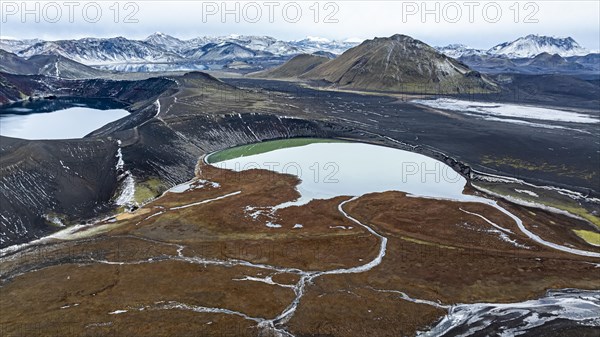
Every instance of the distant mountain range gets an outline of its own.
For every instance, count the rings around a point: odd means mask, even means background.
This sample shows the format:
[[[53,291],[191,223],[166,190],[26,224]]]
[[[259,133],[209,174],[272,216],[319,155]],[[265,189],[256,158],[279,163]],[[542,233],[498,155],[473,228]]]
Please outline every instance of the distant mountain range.
[[[552,55],[556,54],[563,57],[580,56],[586,55],[591,52],[582,47],[571,37],[561,38],[536,35],[531,34],[517,39],[513,41],[501,43],[487,50],[471,48],[461,44],[453,44],[442,47],[435,47],[441,52],[450,57],[457,58],[475,55],[498,56],[505,56],[512,59],[517,58],[531,58],[543,53],[547,53]]]
[[[0,40],[0,48],[26,58],[35,55],[59,55],[87,65],[97,65],[131,63],[166,63],[195,61],[214,62],[256,58],[265,58],[288,57],[298,54],[307,53],[322,52],[338,55],[348,49],[357,45],[357,41],[332,41],[320,38],[308,38],[297,41],[284,41],[266,36],[249,36],[233,35],[222,37],[201,37],[189,40],[183,40],[161,33],[155,33],[143,40],[133,40],[122,37],[108,38],[86,38],[75,40],[44,41],[40,40]]]
[[[23,50],[17,51],[16,54],[22,57],[30,57],[36,55],[59,55],[81,63],[89,65],[109,63],[150,62],[175,62],[182,58],[173,51],[169,51],[142,41],[129,40],[121,37],[107,39],[87,38],[78,40],[46,41],[36,43]]]
[[[527,58],[511,59],[503,55],[498,56],[494,55],[472,55],[459,57],[458,60],[475,70],[485,73],[493,74],[504,73],[537,74],[560,74],[581,75],[585,77],[596,78],[600,75],[600,54],[590,54],[583,56],[562,57],[557,54],[542,53],[532,58]]]
[[[543,74],[557,74],[590,75],[597,77],[600,70],[600,54],[592,53],[579,45],[575,40],[569,37],[562,38],[534,35],[529,35],[509,42],[499,44],[487,50],[471,48],[464,45],[456,44],[435,48],[439,51],[464,63],[473,69],[481,72],[493,74],[502,73]]]
[[[288,59],[294,55],[319,53],[331,57],[339,55],[362,42],[357,40],[335,41],[317,37],[311,37],[295,41],[285,41],[266,36],[251,36],[235,35],[212,37],[207,36],[184,40],[162,33],[155,33],[142,40],[135,40],[122,37],[106,38],[86,38],[75,40],[44,41],[39,39],[21,40],[0,39],[0,48],[25,58],[37,55],[59,55],[87,65],[96,65],[140,63],[215,62],[262,58],[283,58]],[[502,56],[510,59],[523,58],[532,58],[542,53],[557,54],[563,57],[582,56],[590,53],[570,37],[562,38],[534,35],[530,35],[499,44],[487,50],[472,48],[459,44],[453,44],[435,49],[448,56],[454,58],[474,56]]]
[[[302,57],[287,65],[286,69],[279,69],[281,78],[286,74],[296,74],[299,70],[318,66],[312,63],[321,63],[325,59],[333,59],[359,44],[358,40],[332,41],[323,38],[311,37],[295,41],[285,41],[266,36],[253,36],[233,35],[217,37],[200,37],[188,40],[184,40],[162,33],[155,33],[142,40],[133,40],[122,37],[106,38],[85,38],[77,40],[44,41],[39,39],[23,40],[0,39],[0,49],[14,54],[3,54],[3,63],[0,67],[0,71],[22,74],[44,74],[52,76],[94,77],[94,68],[106,70],[149,72],[155,71],[236,69],[244,73],[267,69],[281,64],[298,55],[312,55],[316,57]],[[559,38],[535,35],[530,35],[499,44],[487,50],[472,48],[459,44],[434,48],[441,54],[458,60],[472,69],[482,73],[569,74],[597,77],[600,70],[600,54],[590,53],[571,38]],[[22,63],[27,59],[32,59],[31,65]],[[59,57],[54,59],[46,56]]]

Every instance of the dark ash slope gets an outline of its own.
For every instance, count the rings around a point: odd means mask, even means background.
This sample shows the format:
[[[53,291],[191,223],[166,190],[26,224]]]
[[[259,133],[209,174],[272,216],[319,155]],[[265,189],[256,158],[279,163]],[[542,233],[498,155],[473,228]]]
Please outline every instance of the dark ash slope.
[[[125,163],[124,171],[130,171],[137,184],[158,180],[159,191],[188,180],[193,176],[198,159],[202,154],[232,146],[270,139],[303,136],[326,137],[334,134],[336,128],[320,120],[307,117],[298,109],[290,109],[281,97],[273,97],[266,94],[242,90],[202,73],[191,73],[184,76],[169,78],[155,78],[142,81],[122,81],[94,80],[68,81],[38,76],[2,75],[3,85],[1,93],[4,101],[21,97],[42,97],[52,95],[90,97],[110,97],[129,104],[130,116],[109,124],[81,140],[30,141],[0,137],[0,204],[0,232],[2,236],[1,247],[28,241],[58,229],[49,219],[58,218],[68,226],[105,213],[116,207],[113,201],[121,183],[118,178],[121,173],[116,171],[117,151],[120,146]]]
[[[597,152],[598,131],[591,126],[583,126],[590,134],[571,132],[559,129],[538,129],[525,126],[467,118],[458,114],[444,115],[389,97],[307,89],[294,83],[245,79],[221,81],[204,73],[191,73],[186,75],[135,81],[110,81],[106,80],[66,81],[38,76],[0,75],[0,94],[10,93],[10,97],[55,95],[115,98],[130,104],[131,115],[108,125],[82,140],[38,142],[1,138],[0,181],[2,188],[1,230],[8,236],[1,246],[27,241],[57,229],[44,217],[57,216],[70,225],[115,208],[112,199],[119,190],[118,173],[115,168],[119,139],[126,170],[130,172],[139,188],[150,185],[159,193],[169,187],[192,178],[199,156],[223,148],[270,139],[306,136],[351,138],[419,152],[444,161],[467,176],[472,167],[485,172],[514,176],[542,184],[554,185],[598,195],[600,180],[596,170],[600,164]],[[530,91],[531,100],[538,96],[549,100],[553,93],[540,88],[544,95]],[[506,101],[509,90],[493,96]],[[577,93],[572,93],[573,105],[577,100]],[[62,168],[61,159],[71,170]],[[561,91],[555,95],[568,95]]]

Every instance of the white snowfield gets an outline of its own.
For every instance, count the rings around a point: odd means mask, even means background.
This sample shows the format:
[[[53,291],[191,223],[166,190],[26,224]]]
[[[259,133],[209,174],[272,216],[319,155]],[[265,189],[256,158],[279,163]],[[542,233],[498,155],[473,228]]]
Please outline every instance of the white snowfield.
[[[440,98],[433,100],[413,100],[412,102],[418,104],[428,106],[433,108],[468,113],[473,113],[484,116],[494,116],[531,119],[545,121],[562,122],[591,124],[600,123],[600,119],[597,117],[581,113],[541,107],[502,103],[497,103],[469,101],[447,98]]]

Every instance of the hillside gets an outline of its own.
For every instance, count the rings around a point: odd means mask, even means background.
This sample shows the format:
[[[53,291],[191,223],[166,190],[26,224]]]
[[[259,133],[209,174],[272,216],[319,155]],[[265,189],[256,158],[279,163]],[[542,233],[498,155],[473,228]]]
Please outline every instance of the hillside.
[[[294,58],[282,66],[264,74],[265,78],[284,78],[297,77],[307,80],[324,81],[330,83],[332,87],[345,89],[394,92],[440,93],[488,92],[497,90],[497,86],[494,82],[460,62],[446,56],[424,43],[404,35],[395,35],[388,38],[376,38],[372,40],[368,40],[344,53],[335,59],[328,61],[319,59],[319,64],[315,65],[317,59],[307,57],[300,59]]]
[[[310,54],[302,54],[294,57],[284,64],[274,68],[251,74],[250,77],[263,78],[272,78],[287,79],[285,78],[293,79],[319,66],[331,60],[329,58]]]
[[[0,72],[22,75],[42,75],[72,79],[98,77],[104,74],[105,72],[82,64],[59,55],[34,55],[27,59],[18,56],[14,54],[0,49]]]
[[[495,90],[496,86],[492,81],[471,70],[465,65],[438,52],[427,44],[404,35],[398,34],[388,38],[377,38],[366,41],[360,45],[349,50],[334,60],[321,65],[302,75],[304,78],[329,82],[340,88],[381,91],[417,92],[422,93],[450,93],[483,92]]]
[[[584,69],[584,66],[575,62],[570,63],[564,58],[557,54],[552,55],[545,52],[538,55],[532,59],[528,66],[533,67],[537,67],[545,69],[549,69],[557,72],[562,70],[566,72],[570,71],[573,72]]]
[[[33,74],[37,73],[37,69],[34,69],[34,65],[27,61],[27,60],[20,57],[15,54],[9,52],[2,49],[0,49],[0,71],[3,72],[17,74]]]

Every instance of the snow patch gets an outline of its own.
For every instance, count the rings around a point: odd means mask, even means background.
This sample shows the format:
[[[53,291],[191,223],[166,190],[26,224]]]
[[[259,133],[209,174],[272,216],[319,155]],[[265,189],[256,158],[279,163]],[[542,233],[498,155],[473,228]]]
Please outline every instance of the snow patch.
[[[128,310],[116,310],[108,313],[111,315],[120,314],[128,312]]]
[[[55,225],[61,227],[65,227],[65,226],[61,219],[58,217],[54,215],[51,215],[47,214],[43,216],[46,220]]]
[[[221,186],[219,183],[201,179],[197,179],[173,187],[166,192],[173,193],[182,193],[190,191],[196,189],[201,189],[207,186],[214,188],[218,188]]]
[[[592,124],[600,123],[600,119],[594,116],[573,112],[555,109],[532,106],[518,105],[514,104],[468,101],[446,98],[440,98],[433,100],[413,100],[412,102],[418,104],[428,106],[434,108],[462,112],[469,112],[484,116],[515,117],[547,121]]]
[[[275,282],[272,280],[272,276],[268,276],[260,278],[261,277],[244,276],[243,278],[235,279],[232,280],[237,281],[250,281],[264,283],[272,285],[274,285],[287,288],[293,288],[294,286],[295,285],[282,284]]]
[[[203,204],[219,200],[236,195],[240,194],[242,192],[240,191],[235,191],[237,192],[230,193],[225,195],[210,199],[204,200],[197,202],[180,206],[170,208],[169,210],[176,210],[183,209]]]
[[[529,196],[536,197],[536,198],[540,196],[536,193],[532,191],[519,189],[515,189],[516,192],[529,195]]]
[[[283,227],[279,224],[274,223],[270,221],[268,221],[265,225],[270,228],[280,228]]]
[[[349,230],[354,228],[351,226],[345,226],[339,225],[337,226],[329,226],[330,229],[336,229]]]
[[[67,170],[70,170],[70,167],[65,165],[62,160],[59,160],[60,163],[62,167],[63,168]]]
[[[115,204],[121,206],[130,206],[134,203],[135,187],[135,181],[130,171],[125,171],[120,175],[118,179],[123,179],[120,195],[115,199]],[[119,147],[116,154],[117,162],[115,166],[116,172],[123,172],[125,163],[123,157],[122,148],[120,147],[122,143],[121,140],[116,140]]]
[[[132,204],[134,199],[135,189],[135,181],[131,174],[128,174],[124,180],[121,189],[121,193],[115,201],[115,204],[122,206],[127,206]]]

